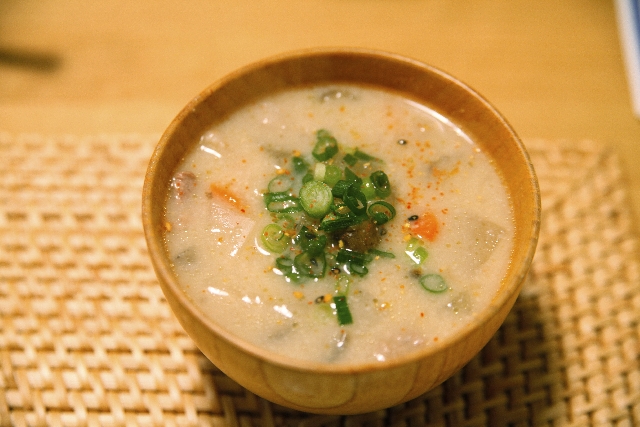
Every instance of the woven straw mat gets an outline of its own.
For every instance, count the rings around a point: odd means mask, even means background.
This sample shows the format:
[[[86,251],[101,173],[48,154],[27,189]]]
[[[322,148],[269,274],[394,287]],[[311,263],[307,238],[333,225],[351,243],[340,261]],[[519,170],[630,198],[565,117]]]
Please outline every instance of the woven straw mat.
[[[240,387],[217,369],[199,351],[175,319],[158,285],[148,258],[140,220],[140,195],[146,165],[158,137],[151,135],[116,135],[81,137],[51,137],[0,134],[0,426],[150,425],[155,426],[229,425],[234,426],[270,425],[339,426],[389,425],[414,426],[546,425],[551,426],[640,425],[640,300],[638,242],[633,234],[624,181],[615,154],[594,143],[566,144],[556,141],[526,141],[540,180],[543,204],[543,221],[538,249],[527,283],[505,323],[478,356],[441,386],[407,403],[377,412],[354,416],[320,416],[293,411],[268,402]]]

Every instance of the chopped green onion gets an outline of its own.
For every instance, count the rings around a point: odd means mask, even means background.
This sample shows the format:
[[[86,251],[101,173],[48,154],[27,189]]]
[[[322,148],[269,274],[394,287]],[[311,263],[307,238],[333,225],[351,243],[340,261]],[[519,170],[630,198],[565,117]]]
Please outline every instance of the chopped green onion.
[[[424,289],[434,293],[439,293],[444,291],[448,289],[448,287],[444,279],[441,275],[437,274],[428,274],[423,276],[419,279],[420,283]]]
[[[326,168],[325,175],[323,181],[328,185],[332,187],[341,179],[342,175],[342,170],[338,167],[334,165],[327,165]]]
[[[315,164],[314,170],[313,179],[317,181],[324,181],[326,170],[326,166],[323,162],[319,162]]]
[[[299,273],[294,266],[294,261],[287,257],[278,257],[276,260],[276,268],[286,277],[287,281],[296,283],[301,281],[302,277]]]
[[[372,260],[370,256],[364,253],[359,252],[348,249],[340,249],[336,257],[336,261],[340,263],[354,263],[364,265]]]
[[[266,226],[263,230],[261,236],[261,240],[267,250],[271,252],[277,253],[281,253],[288,247],[290,243],[290,239],[288,239],[281,226],[275,223],[271,223]]]
[[[349,308],[347,302],[346,296],[342,295],[338,295],[333,297],[333,301],[335,305],[336,313],[337,318],[339,325],[343,326],[353,323],[353,319]]]
[[[369,205],[367,212],[372,219],[375,224],[380,225],[384,224],[394,218],[396,214],[395,208],[390,204],[384,201],[378,201]]]
[[[359,264],[355,263],[350,263],[348,267],[351,273],[359,276],[362,277],[368,274],[368,268],[364,265]]]
[[[301,211],[302,207],[298,198],[288,193],[284,192],[277,192],[275,193],[266,193],[264,196],[264,200],[267,208],[270,212],[287,213],[291,213]]]
[[[338,180],[333,187],[332,192],[334,197],[342,198],[348,189],[352,184],[353,183],[345,180]]]
[[[351,183],[356,183],[359,187],[362,183],[362,179],[355,174],[352,170],[347,167],[344,169],[345,179],[345,180]]]
[[[419,265],[423,263],[427,259],[428,255],[427,251],[421,244],[420,240],[415,238],[411,238],[407,244],[405,252],[409,257],[414,262]]]
[[[395,255],[393,253],[379,250],[375,249],[369,249],[368,252],[370,254],[384,258],[388,258],[391,259],[395,258]]]
[[[357,163],[358,159],[353,154],[349,153],[343,157],[343,161],[350,166],[353,166]]]
[[[391,193],[391,188],[389,180],[387,175],[382,171],[375,171],[369,176],[376,190],[376,195],[381,198],[387,198]]]
[[[370,200],[372,199],[376,196],[375,187],[368,176],[367,178],[363,178],[362,183],[360,187],[360,189],[369,201]]]
[[[327,215],[320,224],[319,229],[320,230],[330,233],[339,230],[345,229],[352,226],[356,225],[362,222],[368,218],[365,216],[358,216],[351,214],[340,216]]]
[[[308,164],[302,157],[298,156],[293,156],[292,161],[294,167],[294,171],[299,174],[305,172],[309,169],[309,165]]]
[[[327,185],[321,181],[312,180],[304,184],[300,190],[300,202],[304,210],[311,216],[315,218],[321,218],[327,214],[330,210],[333,202],[333,198],[332,189]]]
[[[313,255],[308,252],[304,252],[294,257],[294,267],[301,275],[313,278],[320,278],[325,276],[326,268],[326,260],[323,252],[318,255]]]
[[[315,164],[314,170],[313,179],[319,181],[323,181],[328,185],[332,187],[341,179],[342,173],[341,169],[336,166],[332,165],[326,165],[320,162]]]
[[[288,192],[292,189],[293,179],[288,176],[278,176],[273,178],[268,185],[268,191],[271,193],[277,193]]]
[[[360,150],[356,147],[355,151],[353,154],[354,157],[360,160],[367,161],[379,161],[381,160],[364,152]]]
[[[343,201],[351,211],[357,215],[362,215],[366,212],[367,206],[367,198],[357,186],[351,185],[347,190],[343,197],[342,196]]]
[[[309,173],[308,173],[304,175],[302,179],[302,183],[305,184],[305,183],[310,181],[313,180],[313,174]]]
[[[294,239],[295,243],[300,246],[303,251],[315,256],[323,252],[326,245],[327,239],[327,235],[317,235],[310,230],[305,226],[303,226],[298,233]]]
[[[325,161],[333,157],[338,151],[338,145],[336,140],[330,133],[325,130],[318,130],[316,134],[316,144],[311,154],[319,161]]]

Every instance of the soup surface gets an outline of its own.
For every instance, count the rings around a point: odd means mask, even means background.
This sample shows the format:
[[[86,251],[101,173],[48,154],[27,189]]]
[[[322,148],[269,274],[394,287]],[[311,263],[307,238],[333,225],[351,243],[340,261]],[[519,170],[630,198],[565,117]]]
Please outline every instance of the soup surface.
[[[168,186],[166,213],[166,248],[184,291],[204,313],[232,333],[259,346],[292,358],[340,364],[383,361],[432,345],[468,324],[495,296],[510,262],[514,229],[511,205],[505,188],[489,157],[466,135],[437,113],[397,94],[361,86],[339,85],[296,89],[262,99],[238,111],[205,133],[181,162]]]

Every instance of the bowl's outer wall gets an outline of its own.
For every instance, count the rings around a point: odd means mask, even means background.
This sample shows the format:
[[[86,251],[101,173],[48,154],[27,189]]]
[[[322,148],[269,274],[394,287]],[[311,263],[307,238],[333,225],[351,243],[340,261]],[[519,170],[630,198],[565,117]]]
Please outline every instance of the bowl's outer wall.
[[[518,138],[501,116],[482,98],[476,95],[467,87],[442,72],[405,58],[375,52],[334,50],[302,53],[265,61],[236,72],[206,90],[183,109],[163,135],[150,162],[143,192],[143,224],[151,258],[164,293],[179,321],[204,354],[225,373],[249,390],[279,404],[310,412],[344,414],[365,412],[388,407],[415,397],[438,385],[467,363],[486,343],[501,325],[516,299],[534,253],[539,228],[540,208],[539,192],[535,175],[527,154]],[[229,336],[195,308],[178,286],[167,259],[163,242],[164,205],[171,174],[188,149],[194,145],[205,131],[237,109],[263,96],[291,87],[334,82],[368,84],[397,91],[435,110],[456,124],[493,157],[504,178],[513,202],[517,230],[511,267],[503,283],[503,291],[497,295],[491,307],[458,335],[435,345],[420,357],[409,356],[380,371],[377,365],[347,369],[308,366],[277,358]]]

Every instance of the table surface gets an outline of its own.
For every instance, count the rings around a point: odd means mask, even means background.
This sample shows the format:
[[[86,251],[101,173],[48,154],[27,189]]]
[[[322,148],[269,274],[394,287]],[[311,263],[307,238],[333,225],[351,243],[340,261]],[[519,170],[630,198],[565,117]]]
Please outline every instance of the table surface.
[[[523,139],[532,138],[579,141],[587,138],[612,147],[621,157],[635,219],[640,218],[640,169],[634,165],[640,157],[640,124],[632,112],[613,1],[543,0],[478,0],[473,2],[450,0],[318,0],[294,1],[242,0],[228,2],[209,0],[137,2],[114,0],[101,2],[41,0],[37,1],[3,0],[0,4],[0,130],[17,133],[93,135],[107,133],[160,133],[187,101],[212,82],[240,66],[271,55],[302,48],[336,46],[373,48],[400,53],[428,63],[455,75],[485,96],[503,113]]]

